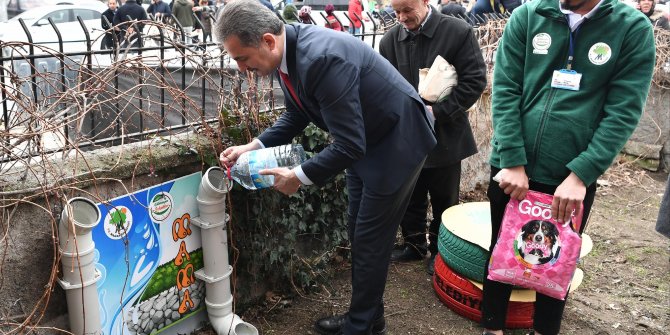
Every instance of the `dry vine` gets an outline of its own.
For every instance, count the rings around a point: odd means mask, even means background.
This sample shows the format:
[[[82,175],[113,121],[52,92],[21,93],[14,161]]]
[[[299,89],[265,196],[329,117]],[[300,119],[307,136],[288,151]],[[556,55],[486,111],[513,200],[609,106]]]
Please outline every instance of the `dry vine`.
[[[104,203],[108,200],[100,187],[114,183],[128,194],[138,190],[134,176],[148,172],[138,164],[144,157],[129,156],[124,144],[143,140],[151,157],[152,149],[160,146],[181,144],[171,142],[170,138],[180,132],[192,131],[204,134],[209,140],[204,146],[215,152],[220,152],[224,145],[221,133],[229,119],[238,119],[240,123],[261,125],[261,111],[273,107],[265,97],[272,92],[269,80],[250,76],[241,77],[216,45],[185,45],[172,37],[176,32],[172,26],[146,21],[144,48],[140,53],[124,46],[109,54],[94,53],[82,57],[64,54],[43,45],[0,41],[0,50],[4,50],[13,58],[0,63],[2,117],[0,127],[0,227],[2,231],[0,267],[0,290],[16,278],[6,278],[5,268],[12,249],[12,222],[19,208],[29,208],[35,217],[49,217],[45,230],[50,236],[53,259],[43,294],[30,307],[20,298],[1,312],[0,332],[4,334],[28,333],[39,328],[57,282],[60,259],[57,242],[58,219],[63,203],[76,196],[84,196],[96,202]],[[113,175],[116,168],[129,158],[134,166],[130,183]],[[89,151],[113,153],[115,158],[102,166],[91,161]],[[149,156],[149,176],[155,176],[155,164]],[[162,56],[159,48],[160,30],[166,47]],[[30,49],[44,57],[31,61]],[[240,140],[247,140],[254,134],[248,129]],[[220,110],[226,110],[228,119],[221,118]],[[186,68],[185,81],[181,76]]]

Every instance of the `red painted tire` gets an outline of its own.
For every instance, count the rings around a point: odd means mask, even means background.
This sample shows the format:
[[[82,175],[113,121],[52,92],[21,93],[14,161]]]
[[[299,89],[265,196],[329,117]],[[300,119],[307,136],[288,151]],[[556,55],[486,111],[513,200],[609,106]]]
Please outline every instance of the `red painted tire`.
[[[480,308],[481,308],[482,291],[466,279],[457,274],[445,264],[441,257],[435,257],[435,270],[433,278],[433,286],[439,299],[446,305],[456,313],[460,315],[476,322],[480,322],[482,316]],[[505,327],[510,329],[519,328],[532,328],[533,324],[533,318],[534,306],[532,302],[509,302]]]

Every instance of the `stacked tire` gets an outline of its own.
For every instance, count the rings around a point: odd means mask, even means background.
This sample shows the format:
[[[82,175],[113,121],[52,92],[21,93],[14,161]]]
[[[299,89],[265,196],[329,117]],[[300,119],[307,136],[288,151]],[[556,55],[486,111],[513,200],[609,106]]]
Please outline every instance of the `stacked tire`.
[[[480,322],[482,317],[481,311],[482,289],[486,263],[490,254],[488,250],[491,239],[490,208],[488,202],[472,202],[451,207],[443,213],[438,239],[438,246],[439,256],[435,258],[435,269],[433,277],[433,286],[439,299],[456,313],[476,322]],[[521,328],[532,328],[535,296],[535,291],[524,289],[515,289],[512,293],[508,307],[505,327],[510,329]],[[592,241],[588,235],[582,233],[582,247],[580,257],[584,257],[592,249]],[[583,272],[578,268],[571,284],[570,292],[576,289],[581,283]]]
[[[489,202],[474,202],[451,207],[444,212],[438,238],[438,247],[439,255],[435,260],[435,271],[433,277],[433,286],[439,299],[454,312],[476,322],[480,322],[482,317],[481,310],[481,304],[483,293],[481,289],[484,276],[485,265],[489,256],[488,245],[491,236]],[[534,307],[534,292],[529,290],[515,290],[515,293],[509,302],[505,327],[510,329],[521,328],[532,328]]]

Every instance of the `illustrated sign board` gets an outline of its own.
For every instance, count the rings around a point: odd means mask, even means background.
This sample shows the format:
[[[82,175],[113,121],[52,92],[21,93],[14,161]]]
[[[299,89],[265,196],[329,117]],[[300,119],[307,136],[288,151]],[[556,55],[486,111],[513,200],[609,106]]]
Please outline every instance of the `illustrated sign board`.
[[[198,216],[196,197],[202,176],[199,172],[99,204],[101,219],[93,231],[97,262],[96,267],[103,276],[96,284],[100,303],[101,326],[104,335],[136,334],[140,335],[162,333],[169,334],[190,333],[206,319],[204,303],[205,293],[204,283],[195,279],[194,273],[203,266],[200,229],[191,224],[191,218]]]

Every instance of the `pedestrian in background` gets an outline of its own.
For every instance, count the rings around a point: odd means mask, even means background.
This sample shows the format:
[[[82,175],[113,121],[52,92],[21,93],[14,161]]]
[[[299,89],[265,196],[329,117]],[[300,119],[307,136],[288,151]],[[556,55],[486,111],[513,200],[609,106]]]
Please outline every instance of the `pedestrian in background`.
[[[161,0],[152,0],[152,3],[148,6],[147,11],[150,15],[151,13],[157,21],[165,22],[171,18],[172,13],[169,5]]]
[[[657,26],[666,30],[670,30],[670,26],[667,14],[662,11],[655,8],[656,4],[654,0],[638,0],[636,7],[649,19],[653,26]]]
[[[119,40],[122,47],[130,46],[131,47],[141,47],[142,45],[140,34],[143,30],[144,24],[136,21],[143,21],[148,20],[147,12],[138,4],[136,0],[126,0],[124,4],[120,7],[118,9],[113,18],[113,24],[119,31]]]
[[[115,14],[117,10],[117,4],[116,0],[108,0],[107,3],[108,9],[104,11],[101,15],[101,26],[105,31],[105,35],[101,43],[101,49],[112,49],[114,46],[114,36],[115,34],[112,23],[113,23]]]
[[[337,18],[336,18],[334,13],[335,9],[333,4],[327,4],[324,11],[326,12],[326,22],[325,27],[335,30],[339,31],[343,31],[343,29],[340,23]]]
[[[349,30],[349,34],[356,35],[360,34],[361,30],[362,23],[360,19],[363,18],[363,13],[362,15],[363,8],[361,0],[349,0],[348,9],[348,14],[350,21]]]
[[[461,174],[461,161],[477,152],[477,148],[468,117],[468,109],[478,100],[486,85],[486,68],[479,44],[473,30],[464,20],[443,15],[430,5],[428,0],[390,0],[400,25],[395,26],[384,35],[380,43],[379,53],[390,62],[416,90],[419,84],[419,68],[430,68],[438,56],[443,57],[447,62],[455,67],[458,78],[457,84],[445,100],[427,104],[434,118],[438,145],[430,152],[422,170],[401,224],[404,243],[394,250],[391,260],[401,262],[420,260],[430,251],[430,256],[427,266],[427,272],[433,274],[434,259],[438,252],[437,242],[442,213],[451,206],[458,204]],[[433,218],[429,226],[429,245],[426,238],[426,219],[429,195]]]
[[[313,25],[284,25],[277,16],[254,0],[236,0],[225,7],[216,25],[216,36],[241,71],[252,71],[261,76],[279,74],[287,108],[273,125],[248,144],[227,148],[220,155],[221,165],[231,166],[242,153],[264,147],[271,147],[289,143],[311,123],[329,132],[333,139],[327,147],[294,169],[278,168],[259,171],[274,176],[274,189],[288,195],[312,184],[321,185],[345,170],[349,203],[347,211],[352,262],[352,288],[351,301],[348,313],[322,318],[315,323],[315,330],[320,334],[384,334],[386,330],[383,299],[391,252],[399,224],[426,156],[436,143],[424,105],[414,89],[398,72],[373,49],[350,35]]]
[[[187,44],[191,43],[191,36],[194,29],[194,24],[193,11],[194,3],[190,0],[175,0],[172,11],[174,16],[177,20],[183,29],[184,39],[183,43]]]
[[[445,0],[442,4],[440,10],[442,14],[456,17],[464,19],[466,18],[466,9],[462,5],[459,0]]]
[[[509,198],[523,200],[528,189],[552,195],[551,216],[559,222],[569,222],[572,213],[583,208],[583,220],[578,224],[580,233],[584,231],[596,193],[596,180],[612,163],[637,125],[646,102],[655,62],[655,46],[653,30],[647,18],[634,8],[616,0],[533,0],[516,9],[507,23],[498,46],[493,76],[492,99],[493,136],[490,160],[491,174],[488,190],[491,212],[492,236],[489,251],[494,248]],[[485,278],[483,287],[482,322],[486,334],[502,335],[512,286]],[[566,301],[536,293],[533,327],[535,334],[554,335],[559,333]],[[497,174],[500,182],[493,181]]]
[[[312,24],[311,15],[311,11],[313,9],[309,6],[302,6],[298,14],[298,22],[301,23],[308,24]]]
[[[283,19],[288,23],[293,23],[298,22],[298,10],[295,5],[291,4],[287,4],[284,8],[282,15]]]
[[[202,24],[203,39],[203,43],[206,43],[208,41],[212,41],[211,33],[212,29],[212,21],[211,17],[215,12],[215,8],[209,5],[209,0],[200,0],[199,6],[193,7],[193,11],[197,14]]]

